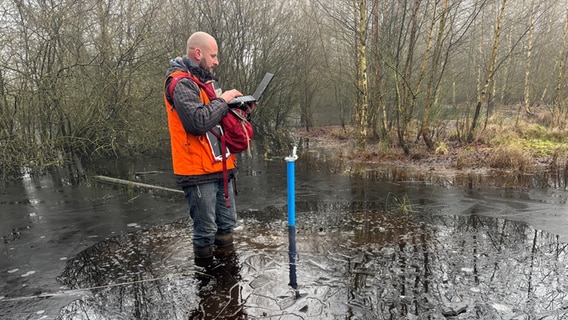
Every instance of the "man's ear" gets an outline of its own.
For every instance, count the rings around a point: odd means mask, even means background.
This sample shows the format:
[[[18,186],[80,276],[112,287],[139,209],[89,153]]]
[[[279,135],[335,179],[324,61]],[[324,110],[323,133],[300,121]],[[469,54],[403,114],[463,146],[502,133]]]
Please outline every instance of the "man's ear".
[[[194,56],[196,60],[201,60],[202,56],[202,53],[200,48],[196,48],[194,51]]]

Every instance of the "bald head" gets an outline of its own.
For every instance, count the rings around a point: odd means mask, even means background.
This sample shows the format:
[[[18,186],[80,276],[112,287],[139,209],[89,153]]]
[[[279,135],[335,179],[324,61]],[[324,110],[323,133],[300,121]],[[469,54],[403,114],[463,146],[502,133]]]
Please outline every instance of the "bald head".
[[[187,42],[187,57],[197,65],[202,68],[210,72],[218,65],[218,47],[215,39],[209,34],[205,32],[194,32],[188,39]]]
[[[205,32],[196,32],[191,35],[188,39],[187,44],[187,52],[188,54],[195,49],[200,48],[206,48],[212,43],[216,43],[215,39],[212,36]]]

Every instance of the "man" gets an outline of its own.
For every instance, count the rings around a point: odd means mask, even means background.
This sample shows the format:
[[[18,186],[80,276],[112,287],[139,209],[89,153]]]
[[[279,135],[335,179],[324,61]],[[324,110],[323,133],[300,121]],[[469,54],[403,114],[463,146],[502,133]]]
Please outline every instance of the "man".
[[[188,38],[186,56],[170,60],[171,67],[166,81],[164,94],[171,140],[173,168],[177,183],[183,190],[189,205],[189,212],[193,222],[193,246],[196,265],[206,266],[212,263],[213,247],[231,247],[233,242],[233,231],[236,221],[236,211],[232,184],[229,183],[228,195],[224,195],[223,165],[221,159],[220,141],[210,130],[218,130],[218,125],[229,109],[227,102],[243,94],[234,89],[226,91],[219,95],[219,90],[215,91],[213,84],[215,79],[211,72],[219,64],[217,42],[212,36],[204,32],[196,32]],[[233,177],[236,172],[234,155],[230,155],[225,162],[229,177]],[[188,72],[191,78],[181,78],[174,87],[172,98],[169,93],[172,76]],[[225,196],[229,196],[230,206],[226,205]]]

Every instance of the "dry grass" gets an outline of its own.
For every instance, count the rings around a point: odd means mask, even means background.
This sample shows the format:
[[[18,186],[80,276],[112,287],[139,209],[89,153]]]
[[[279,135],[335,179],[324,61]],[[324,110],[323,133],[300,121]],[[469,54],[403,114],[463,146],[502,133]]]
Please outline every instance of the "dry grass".
[[[530,153],[518,146],[514,145],[509,145],[494,149],[494,150],[488,160],[488,164],[491,168],[500,169],[508,169],[517,170],[521,173],[528,173],[533,172],[535,167],[535,163],[534,159],[530,154]]]
[[[349,139],[353,137],[353,131],[351,128],[333,127],[329,133],[330,138],[335,139],[341,140],[345,140]]]
[[[462,141],[464,133],[458,134],[459,127],[467,131],[468,125],[457,123],[445,126],[446,129],[454,127],[456,131],[447,130],[436,136],[434,150],[428,150],[423,142],[414,144],[409,139],[410,155],[405,155],[397,142],[396,131],[391,129],[389,139],[381,140],[370,138],[368,142],[368,149],[362,152],[355,149],[354,144],[355,135],[351,127],[344,128],[338,127],[314,128],[307,135],[319,140],[324,147],[340,150],[345,159],[356,162],[367,163],[382,163],[400,166],[439,168],[454,170],[483,169],[491,169],[524,173],[531,173],[538,167],[548,166],[552,169],[559,170],[565,167],[568,173],[568,128],[560,127],[549,127],[539,122],[542,117],[530,116],[523,117],[517,122],[515,117],[505,113],[497,113],[485,124],[477,130],[474,137],[474,142],[469,144]],[[416,136],[416,133],[409,132],[408,137]],[[413,123],[410,128],[418,127],[418,123]]]

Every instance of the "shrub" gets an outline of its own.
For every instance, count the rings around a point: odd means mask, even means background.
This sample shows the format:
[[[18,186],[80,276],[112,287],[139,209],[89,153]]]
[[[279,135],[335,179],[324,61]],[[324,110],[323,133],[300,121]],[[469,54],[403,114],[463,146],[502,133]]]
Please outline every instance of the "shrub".
[[[329,133],[329,136],[334,139],[342,140],[346,140],[350,138],[353,134],[352,130],[350,129],[339,127],[333,127]]]
[[[500,169],[510,169],[517,170],[521,173],[526,173],[531,172],[534,168],[534,161],[530,154],[524,150],[520,146],[514,145],[508,145],[501,148],[496,148],[489,158],[488,163],[490,167]]]
[[[449,149],[446,143],[442,142],[438,142],[436,147],[435,152],[437,155],[447,155],[449,151]]]

